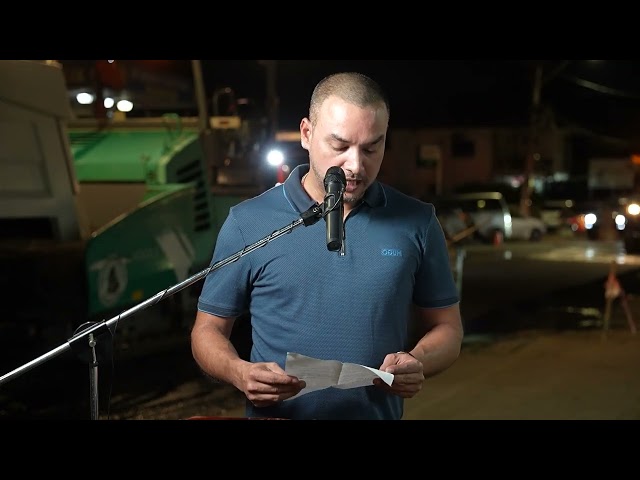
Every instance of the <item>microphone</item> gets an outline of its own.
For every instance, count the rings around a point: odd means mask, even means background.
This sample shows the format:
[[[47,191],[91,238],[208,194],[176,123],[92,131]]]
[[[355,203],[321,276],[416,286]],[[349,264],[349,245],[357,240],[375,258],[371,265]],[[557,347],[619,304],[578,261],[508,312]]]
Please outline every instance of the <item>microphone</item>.
[[[325,212],[327,248],[331,251],[337,251],[341,249],[343,236],[343,218],[344,214],[343,201],[343,194],[346,187],[346,178],[343,170],[340,167],[334,166],[328,169],[325,175],[324,184],[326,194],[324,200],[324,212]]]

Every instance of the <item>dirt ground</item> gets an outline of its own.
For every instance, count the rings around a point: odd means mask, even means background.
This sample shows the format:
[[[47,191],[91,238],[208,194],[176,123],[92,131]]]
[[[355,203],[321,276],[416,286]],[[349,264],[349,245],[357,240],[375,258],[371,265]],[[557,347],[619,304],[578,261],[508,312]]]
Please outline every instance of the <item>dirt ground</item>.
[[[579,329],[551,330],[529,330],[496,337],[471,336],[466,338],[459,359],[450,369],[426,381],[419,395],[406,401],[404,420],[640,420],[640,334],[632,334],[619,310],[605,336],[602,326]],[[99,368],[99,418],[113,420],[177,420],[201,417],[217,419],[244,419],[244,396],[232,387],[208,379],[197,368],[191,355],[188,337],[183,335],[159,351],[143,352],[139,350],[117,352],[112,363],[102,361]],[[89,370],[86,365],[71,357],[51,361],[2,386],[0,390],[0,420],[43,419],[91,419]],[[633,301],[636,323],[640,318],[640,298]]]
[[[618,328],[604,335],[602,330],[551,332],[527,332],[511,336],[489,344],[467,344],[457,362],[446,372],[427,381],[419,395],[407,401],[404,420],[605,420],[640,420],[640,335],[632,335],[628,329]]]
[[[406,402],[404,420],[640,420],[640,336],[619,325],[606,333],[600,328],[578,331],[529,331],[489,340],[480,337],[466,341],[458,360],[448,371],[426,381],[420,394]],[[214,384],[199,375],[179,383],[158,398],[114,398],[114,412],[111,419],[167,419],[203,416],[233,418],[244,418],[243,396],[226,385]]]

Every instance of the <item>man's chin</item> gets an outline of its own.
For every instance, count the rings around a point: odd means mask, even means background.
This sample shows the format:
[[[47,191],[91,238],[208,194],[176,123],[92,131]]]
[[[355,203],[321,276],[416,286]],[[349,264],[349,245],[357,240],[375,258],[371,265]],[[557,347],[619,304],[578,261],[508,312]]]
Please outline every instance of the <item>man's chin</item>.
[[[347,194],[345,193],[343,197],[344,204],[345,203],[350,205],[354,205],[356,204],[361,200],[362,196],[362,195],[351,193]]]

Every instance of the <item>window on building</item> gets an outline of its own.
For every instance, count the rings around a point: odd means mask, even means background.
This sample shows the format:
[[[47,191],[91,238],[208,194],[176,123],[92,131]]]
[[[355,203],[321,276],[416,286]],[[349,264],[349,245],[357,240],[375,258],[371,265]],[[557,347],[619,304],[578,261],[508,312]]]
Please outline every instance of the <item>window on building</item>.
[[[451,151],[452,157],[473,157],[475,154],[475,144],[473,140],[464,134],[460,133],[453,133],[451,139]]]

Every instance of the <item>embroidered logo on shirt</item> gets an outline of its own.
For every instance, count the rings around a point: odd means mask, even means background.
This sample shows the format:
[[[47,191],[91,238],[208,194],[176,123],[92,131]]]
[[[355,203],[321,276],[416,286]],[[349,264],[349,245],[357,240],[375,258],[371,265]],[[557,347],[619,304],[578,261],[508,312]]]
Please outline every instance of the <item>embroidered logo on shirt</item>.
[[[402,255],[402,249],[384,248],[381,251],[381,255],[384,256],[394,256],[401,257]]]

